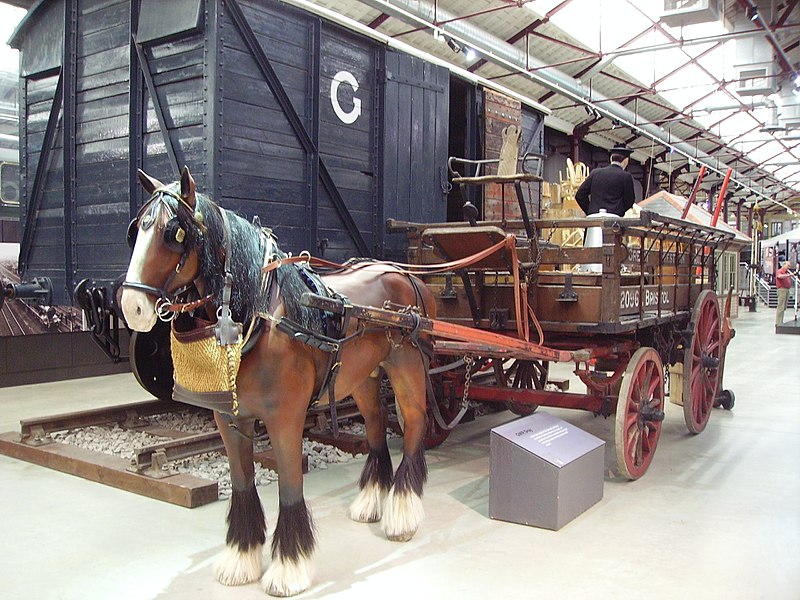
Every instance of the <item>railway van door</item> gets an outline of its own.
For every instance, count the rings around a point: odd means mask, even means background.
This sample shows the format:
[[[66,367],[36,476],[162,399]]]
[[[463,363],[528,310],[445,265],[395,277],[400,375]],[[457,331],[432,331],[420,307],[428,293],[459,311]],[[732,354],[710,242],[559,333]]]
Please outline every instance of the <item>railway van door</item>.
[[[380,59],[378,47],[368,40],[352,35],[337,27],[324,24],[320,35],[319,58],[319,115],[318,128],[320,181],[316,214],[315,241],[317,254],[338,261],[355,256],[378,256],[383,227],[377,220],[379,200],[376,110],[375,101],[376,67]],[[325,185],[327,177],[333,185]]]
[[[383,224],[387,218],[417,222],[444,222],[447,217],[447,170],[449,99],[449,70],[410,55],[389,49],[385,55],[383,190]],[[407,241],[403,234],[384,234],[383,255],[388,259],[405,260]]]

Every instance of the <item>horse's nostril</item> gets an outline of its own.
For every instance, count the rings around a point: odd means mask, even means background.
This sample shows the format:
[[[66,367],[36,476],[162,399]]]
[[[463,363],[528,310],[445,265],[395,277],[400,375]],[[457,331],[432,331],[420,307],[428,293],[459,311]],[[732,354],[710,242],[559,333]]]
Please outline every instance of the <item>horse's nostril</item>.
[[[136,311],[137,316],[142,314],[142,310],[140,306],[137,306]]]

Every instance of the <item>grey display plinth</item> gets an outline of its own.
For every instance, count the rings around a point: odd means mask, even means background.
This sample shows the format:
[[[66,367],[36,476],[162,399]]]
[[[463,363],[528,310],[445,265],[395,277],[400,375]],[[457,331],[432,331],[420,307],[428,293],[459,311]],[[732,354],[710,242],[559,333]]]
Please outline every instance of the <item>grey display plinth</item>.
[[[489,516],[494,519],[557,530],[603,498],[604,474],[604,442],[571,424],[546,413],[537,413],[491,429],[490,438],[490,479]]]

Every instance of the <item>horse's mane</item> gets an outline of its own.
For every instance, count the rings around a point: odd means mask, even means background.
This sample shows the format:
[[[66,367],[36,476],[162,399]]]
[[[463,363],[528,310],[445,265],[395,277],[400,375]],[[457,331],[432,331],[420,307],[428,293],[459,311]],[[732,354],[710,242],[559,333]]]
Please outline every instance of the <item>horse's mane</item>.
[[[259,226],[249,222],[231,211],[226,210],[230,228],[230,269],[233,279],[231,301],[230,305],[233,319],[239,322],[248,322],[260,312],[266,312],[269,308],[269,295],[262,290],[262,270],[266,249],[266,237]],[[206,294],[212,295],[214,304],[221,305],[225,276],[224,225],[219,206],[208,197],[197,193],[197,209],[203,216],[203,236],[197,236],[197,228],[191,226],[193,215],[182,205],[178,205],[178,216],[187,232],[192,231],[189,241],[198,250],[199,268],[206,283]],[[309,291],[297,266],[291,264],[282,266],[276,270],[280,296],[287,317],[314,331],[321,331],[322,323],[319,311],[305,307],[299,301],[303,292]],[[274,252],[280,256],[287,256],[275,245]]]

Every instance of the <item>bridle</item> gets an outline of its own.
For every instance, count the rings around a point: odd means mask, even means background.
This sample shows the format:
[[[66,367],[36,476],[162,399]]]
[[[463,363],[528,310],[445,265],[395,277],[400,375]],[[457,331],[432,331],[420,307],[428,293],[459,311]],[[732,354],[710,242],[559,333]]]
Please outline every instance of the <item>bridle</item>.
[[[122,287],[147,293],[156,297],[156,313],[162,321],[172,320],[177,313],[194,310],[212,299],[211,295],[189,303],[177,303],[176,299],[194,284],[194,279],[170,293],[171,284],[184,268],[192,249],[187,242],[188,237],[200,237],[205,229],[203,216],[199,209],[188,204],[183,197],[165,185],[154,190],[149,200],[144,204],[135,218],[130,222],[127,233],[128,245],[134,248],[139,229],[147,230],[155,224],[159,207],[164,207],[170,215],[163,232],[163,241],[169,251],[180,255],[179,263],[161,287],[156,287],[142,282],[124,281]],[[194,231],[192,236],[187,231],[167,198],[173,198],[192,214],[191,225]]]

